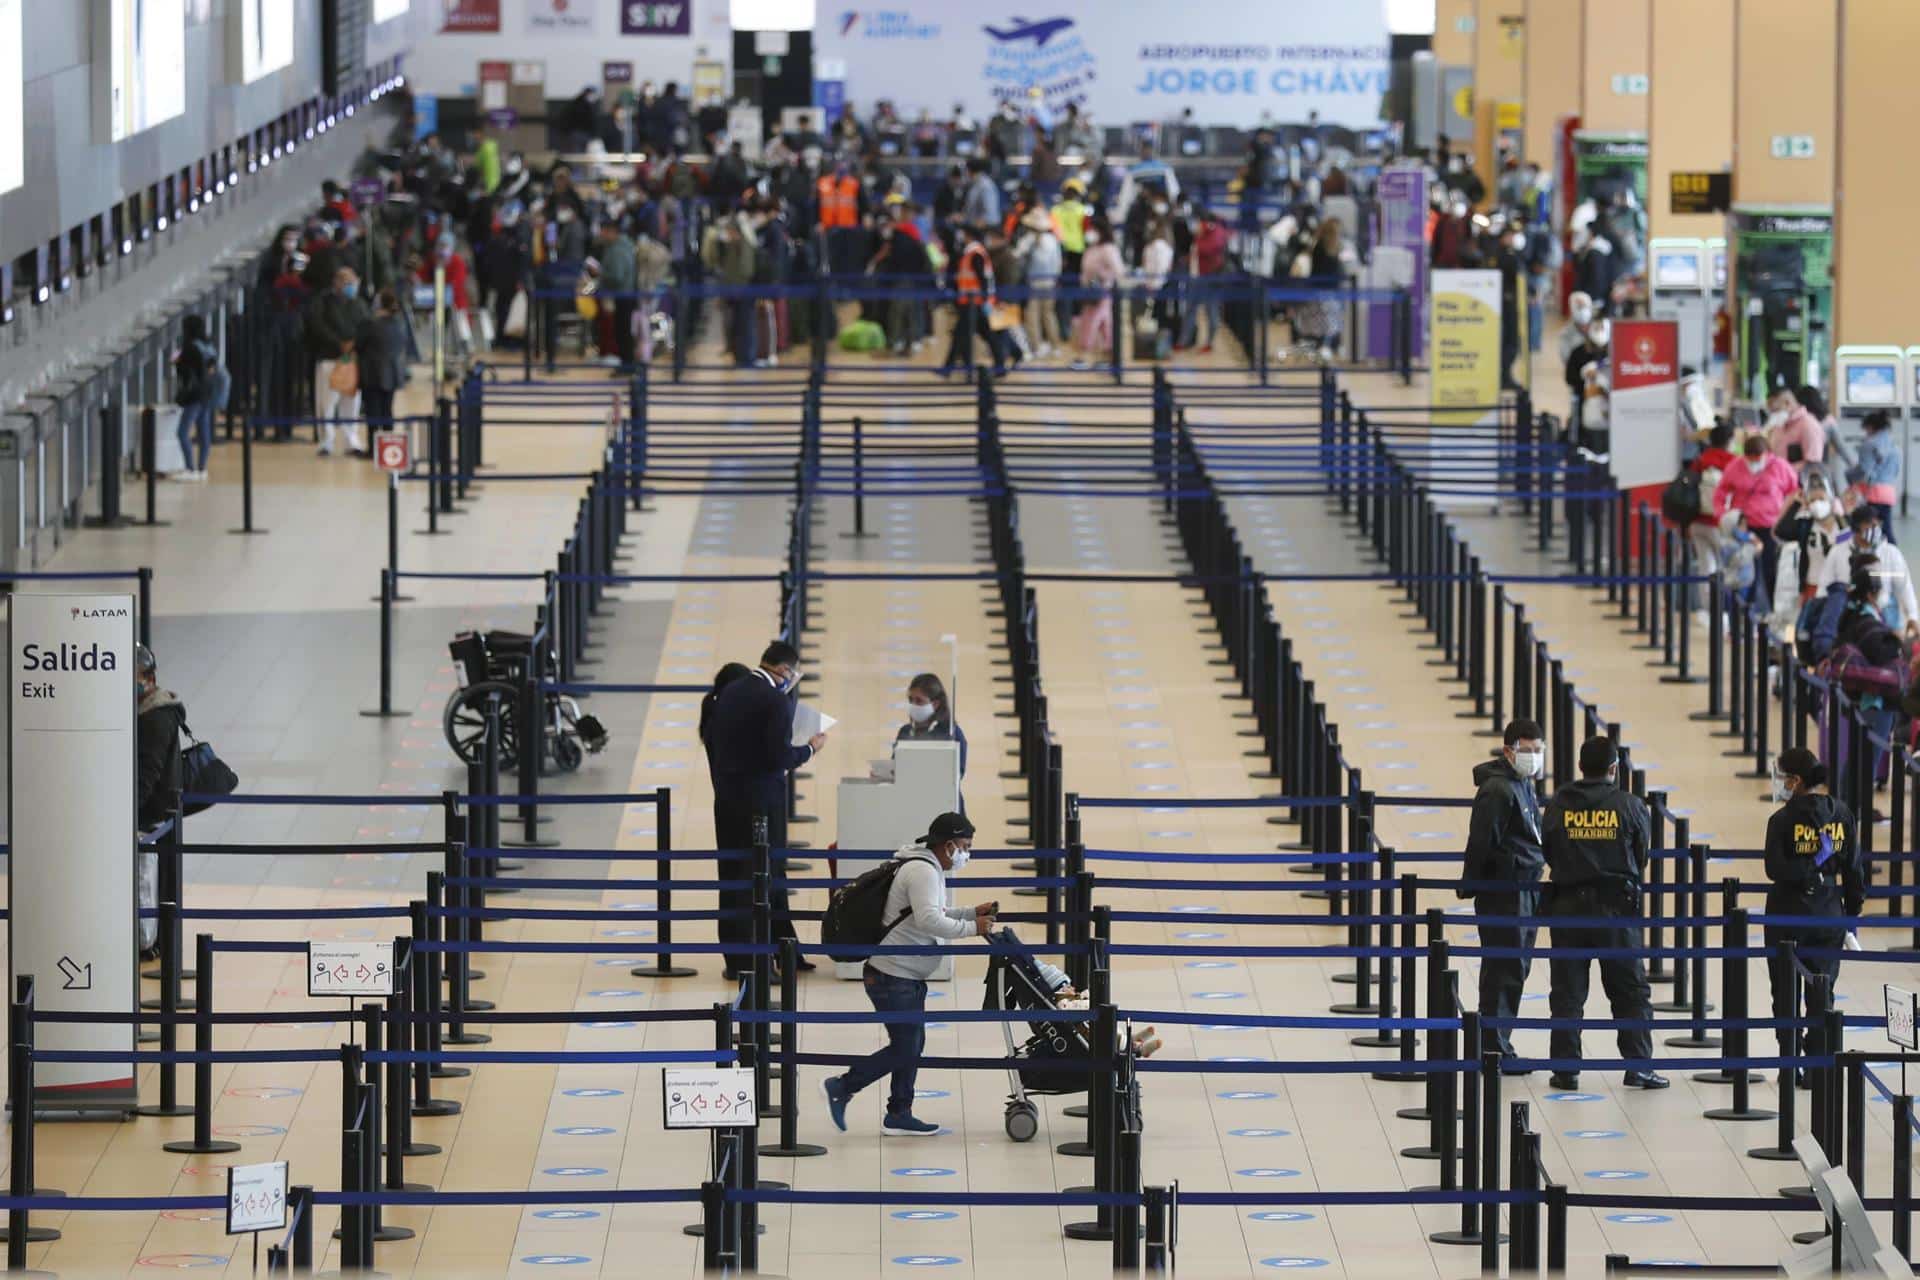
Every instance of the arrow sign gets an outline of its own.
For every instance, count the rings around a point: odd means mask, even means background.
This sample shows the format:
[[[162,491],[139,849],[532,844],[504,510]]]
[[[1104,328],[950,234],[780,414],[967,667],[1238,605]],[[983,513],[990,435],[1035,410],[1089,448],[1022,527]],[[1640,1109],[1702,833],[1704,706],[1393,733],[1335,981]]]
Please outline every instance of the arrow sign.
[[[56,964],[64,978],[63,990],[92,990],[92,967],[90,963],[79,967],[69,957],[62,955]]]

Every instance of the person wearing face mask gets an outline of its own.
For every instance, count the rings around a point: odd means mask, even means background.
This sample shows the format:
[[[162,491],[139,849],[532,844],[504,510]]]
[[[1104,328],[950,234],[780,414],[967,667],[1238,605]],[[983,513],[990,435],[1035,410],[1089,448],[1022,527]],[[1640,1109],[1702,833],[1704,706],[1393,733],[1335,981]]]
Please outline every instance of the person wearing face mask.
[[[1103,215],[1095,214],[1084,231],[1086,248],[1082,256],[1079,284],[1082,288],[1102,290],[1103,295],[1082,305],[1072,324],[1072,339],[1077,355],[1071,366],[1077,370],[1089,369],[1093,360],[1110,357],[1113,337],[1112,300],[1105,292],[1121,279],[1124,269],[1118,249],[1112,242],[1112,228]]]
[[[1789,497],[1800,487],[1794,468],[1781,457],[1768,452],[1763,436],[1750,434],[1742,446],[1742,460],[1723,474],[1714,492],[1714,515],[1723,521],[1728,511],[1738,511],[1759,545],[1758,573],[1763,600],[1772,599],[1777,565],[1777,546],[1772,533]]]
[[[1557,790],[1546,811],[1543,826],[1544,857],[1551,874],[1549,915],[1570,921],[1551,925],[1554,949],[1598,949],[1635,953],[1644,945],[1640,928],[1641,888],[1651,844],[1651,821],[1646,803],[1617,787],[1619,755],[1611,739],[1593,736],[1581,745],[1579,760],[1581,778]],[[1642,1021],[1651,1019],[1650,987],[1638,954],[1600,957],[1601,980],[1614,1020]],[[1550,1016],[1559,1021],[1584,1018],[1592,963],[1585,957],[1556,957],[1551,960]],[[1646,1026],[1621,1026],[1616,1035],[1621,1058],[1642,1062],[1653,1057],[1652,1035]],[[1576,1061],[1582,1057],[1581,1031],[1576,1027],[1555,1027],[1551,1034],[1551,1058]],[[1663,1090],[1670,1081],[1648,1068],[1625,1071],[1626,1087]],[[1579,1088],[1579,1070],[1562,1067],[1551,1074],[1551,1086],[1565,1091]]]
[[[184,706],[177,695],[158,686],[157,663],[151,650],[145,644],[137,645],[135,662],[137,791],[136,808],[138,829],[151,832],[174,815],[182,788],[180,736],[186,725]],[[157,853],[143,851],[138,854],[139,906],[157,907]],[[157,919],[142,916],[138,924],[142,952],[157,955]]]
[[[1781,387],[1769,397],[1765,428],[1771,451],[1796,468],[1821,462],[1825,451],[1825,430],[1818,419],[1803,406],[1792,389]]]
[[[1804,1016],[1795,998],[1794,962],[1780,946],[1789,940],[1802,949],[1840,950],[1848,932],[1841,917],[1858,915],[1864,903],[1864,883],[1857,840],[1858,823],[1850,808],[1827,791],[1827,768],[1806,747],[1794,747],[1779,754],[1771,774],[1772,798],[1781,805],[1768,819],[1764,848],[1765,872],[1770,883],[1764,909],[1769,916],[1832,917],[1833,924],[1766,925],[1764,931],[1774,1019],[1796,1021]],[[1824,978],[1830,995],[1839,970],[1838,956],[1800,954],[1799,963],[1812,973]],[[1781,1057],[1795,1057],[1802,1051],[1800,1027],[1784,1024],[1775,1029]],[[1804,1032],[1804,1052],[1811,1056],[1826,1052],[1823,1027],[1816,1024]],[[1796,1077],[1803,1088],[1808,1084],[1804,1072],[1782,1069],[1781,1085]]]
[[[1877,604],[1887,625],[1913,639],[1920,639],[1920,606],[1903,552],[1883,536],[1879,515],[1871,505],[1862,504],[1848,515],[1848,532],[1835,540],[1815,580],[1816,593],[1824,595],[1832,585],[1852,582],[1854,558],[1862,554],[1872,556],[1872,573],[1880,588]]]
[[[1876,513],[1884,540],[1891,545],[1895,540],[1891,525],[1893,504],[1897,497],[1900,474],[1900,447],[1891,428],[1890,415],[1884,410],[1876,410],[1863,419],[1864,436],[1859,445],[1856,463],[1848,473],[1849,482],[1858,486],[1866,504]]]
[[[1473,768],[1475,787],[1459,897],[1473,899],[1476,916],[1528,919],[1537,915],[1540,877],[1545,866],[1540,808],[1534,780],[1544,776],[1545,746],[1542,728],[1533,721],[1515,719],[1505,726],[1502,752]],[[1517,1018],[1537,928],[1531,924],[1487,924],[1479,926],[1482,946],[1519,951],[1519,956],[1482,956],[1480,971],[1478,1008],[1483,1018]],[[1483,1028],[1481,1051],[1497,1051],[1508,1060],[1515,1054],[1507,1026]]]
[[[1801,488],[1785,507],[1772,532],[1782,551],[1773,604],[1776,633],[1785,635],[1785,626],[1798,616],[1801,606],[1816,591],[1816,579],[1834,545],[1842,538],[1847,531],[1841,504],[1834,499],[1826,471],[1817,464],[1808,464],[1801,477]]]
[[[1568,361],[1566,375],[1572,397],[1570,407],[1570,425],[1576,439],[1595,452],[1605,453],[1610,443],[1605,400],[1608,382],[1604,375],[1610,356],[1611,322],[1603,315],[1592,319],[1583,332],[1583,341]],[[1600,401],[1591,406],[1588,401]]]
[[[948,906],[946,873],[960,871],[967,863],[975,828],[961,813],[943,813],[933,820],[927,833],[894,853],[896,864],[882,916],[884,945],[937,947],[948,941],[992,934],[999,903],[985,902],[970,908]],[[925,1046],[925,1024],[920,1022],[885,1022],[888,1046],[839,1074],[823,1079],[821,1087],[834,1125],[845,1132],[847,1104],[863,1089],[890,1074],[890,1094],[882,1124],[883,1135],[925,1137],[939,1133],[939,1126],[913,1116],[914,1087]],[[877,954],[866,960],[862,983],[875,1012],[924,1013],[929,981],[942,957],[937,954]]]
[[[938,676],[932,673],[922,673],[913,677],[907,689],[907,722],[900,727],[894,740],[896,744],[905,741],[955,741],[958,745],[961,778],[965,776],[968,751],[967,738],[953,718],[945,686]]]
[[[775,640],[765,648],[757,668],[721,687],[705,720],[705,739],[714,789],[715,849],[751,851],[757,819],[765,819],[769,848],[787,848],[788,773],[806,764],[828,741],[824,732],[797,746],[792,743],[796,691],[801,677],[799,654],[788,642]],[[719,921],[720,942],[743,943],[751,941],[752,920],[740,918]],[[720,890],[720,909],[751,910],[750,889]],[[726,973],[731,977],[750,968],[751,956],[730,952],[726,956]],[[727,858],[720,865],[720,879],[738,878],[742,863]],[[785,893],[781,891],[774,906],[782,912]]]
[[[345,419],[349,448],[358,454],[363,448],[359,419],[360,401],[357,378],[353,379],[349,390],[335,372],[342,363],[353,360],[356,336],[371,322],[371,314],[359,296],[359,277],[350,267],[342,267],[335,272],[332,288],[313,295],[302,317],[306,344],[316,360],[313,383],[316,401],[315,416],[323,421],[323,436],[319,451],[322,456],[333,455],[336,424]]]

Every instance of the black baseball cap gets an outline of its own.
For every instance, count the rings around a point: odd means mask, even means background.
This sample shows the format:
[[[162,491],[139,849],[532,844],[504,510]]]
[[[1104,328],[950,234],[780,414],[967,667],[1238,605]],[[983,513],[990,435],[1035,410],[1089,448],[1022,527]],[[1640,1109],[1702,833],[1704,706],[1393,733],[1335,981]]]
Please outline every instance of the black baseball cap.
[[[964,815],[954,812],[945,812],[933,820],[927,833],[917,839],[916,843],[929,847],[955,840],[969,838],[975,834],[975,827]]]

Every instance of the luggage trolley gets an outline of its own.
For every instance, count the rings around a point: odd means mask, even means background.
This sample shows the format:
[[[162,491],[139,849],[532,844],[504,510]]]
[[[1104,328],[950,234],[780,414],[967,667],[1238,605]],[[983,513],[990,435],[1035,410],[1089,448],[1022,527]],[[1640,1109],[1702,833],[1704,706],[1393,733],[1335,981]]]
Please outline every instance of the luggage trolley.
[[[448,743],[464,763],[480,762],[484,753],[489,703],[497,700],[501,739],[499,746],[502,767],[509,770],[519,763],[518,714],[521,688],[526,678],[533,638],[525,633],[494,630],[461,632],[448,644],[458,682],[443,711],[443,729]],[[600,753],[610,737],[598,718],[581,713],[574,698],[548,691],[544,693],[543,754],[561,772],[577,771],[586,755]],[[548,646],[540,656],[542,679],[552,680],[558,673],[557,654]]]

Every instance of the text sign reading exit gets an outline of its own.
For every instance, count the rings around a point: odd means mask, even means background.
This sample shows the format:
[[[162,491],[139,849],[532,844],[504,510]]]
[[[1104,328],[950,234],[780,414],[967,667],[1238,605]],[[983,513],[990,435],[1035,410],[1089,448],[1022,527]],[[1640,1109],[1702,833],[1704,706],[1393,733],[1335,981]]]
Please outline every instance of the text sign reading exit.
[[[389,941],[313,941],[308,943],[308,995],[315,997],[387,997],[394,994],[393,943]]]
[[[663,1068],[663,1125],[668,1129],[752,1127],[757,1123],[754,1074],[751,1069],[736,1067]]]

